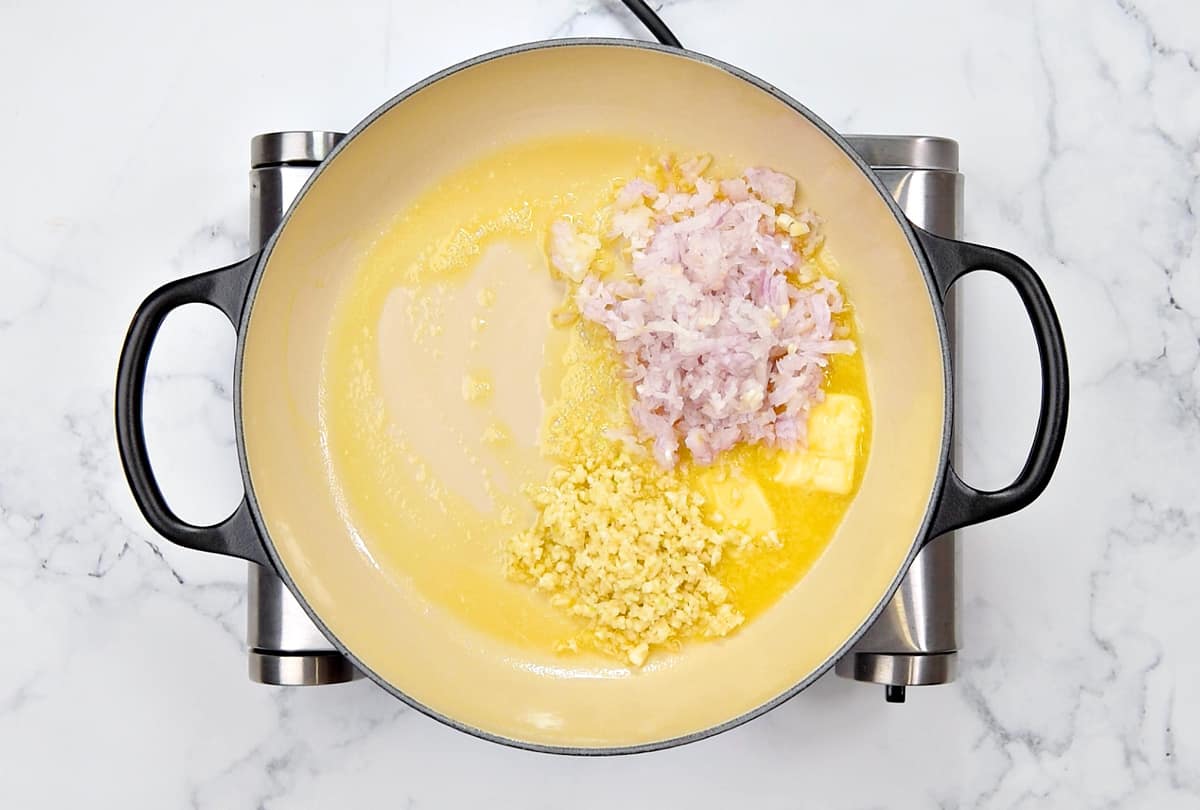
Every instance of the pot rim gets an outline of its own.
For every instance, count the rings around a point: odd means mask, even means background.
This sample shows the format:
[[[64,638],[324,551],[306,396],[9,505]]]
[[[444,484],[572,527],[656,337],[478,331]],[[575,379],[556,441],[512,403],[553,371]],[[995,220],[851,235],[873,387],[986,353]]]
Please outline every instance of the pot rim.
[[[948,469],[953,407],[953,378],[944,312],[928,259],[909,220],[866,161],[852,149],[846,139],[805,106],[775,86],[738,67],[702,53],[641,40],[604,37],[578,37],[534,41],[498,49],[467,59],[422,79],[384,102],[347,133],[304,183],[276,229],[258,255],[249,284],[238,329],[233,380],[235,432],[241,476],[253,524],[265,552],[275,570],[314,624],[353,665],[380,687],[415,710],[447,726],[480,739],[527,751],[578,756],[606,756],[647,753],[697,742],[736,728],[778,707],[814,683],[854,646],[886,607],[924,543],[932,523]],[[252,485],[243,432],[241,389],[247,329],[263,272],[281,232],[320,175],[355,138],[381,116],[420,91],[463,70],[506,57],[538,50],[581,46],[641,49],[691,59],[720,69],[765,92],[804,117],[830,139],[855,163],[885,202],[908,241],[929,292],[942,355],[944,395],[942,441],[936,473],[921,525],[901,566],[876,605],[846,642],[799,682],[768,701],[723,723],[663,740],[624,746],[601,747],[546,745],[496,734],[470,725],[424,705],[370,669],[334,635],[302,595],[279,556],[262,517]]]

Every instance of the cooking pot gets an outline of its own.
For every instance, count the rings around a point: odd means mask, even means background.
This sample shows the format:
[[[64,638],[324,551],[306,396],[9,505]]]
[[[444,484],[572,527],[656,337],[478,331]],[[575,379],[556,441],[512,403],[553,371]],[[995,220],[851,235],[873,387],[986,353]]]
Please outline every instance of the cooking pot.
[[[734,67],[695,53],[627,40],[585,39],[533,43],[480,56],[437,74],[394,97],[357,126],[313,174],[264,250],[233,265],[167,284],[148,296],[133,318],[119,363],[115,403],[119,449],[134,497],[152,528],[178,545],[242,558],[276,570],[315,622],[358,668],[398,698],[456,728],[496,741],[538,750],[575,753],[640,752],[706,737],[765,712],[808,686],[850,647],[883,607],[921,546],[947,531],[1018,511],[1043,492],[1057,463],[1066,427],[1068,388],[1062,333],[1045,288],[1029,264],[1002,250],[937,237],[910,224],[867,166],[829,126],[778,89]],[[499,147],[546,135],[580,131],[617,133],[650,141],[695,144],[799,177],[807,204],[820,213],[858,316],[874,415],[872,447],[859,490],[833,540],[809,572],[771,608],[725,639],[691,645],[638,673],[613,664],[577,665],[550,651],[534,653],[466,626],[424,600],[399,572],[382,571],[363,550],[322,461],[318,372],[334,301],[374,239],[419,193],[462,164]],[[223,311],[237,329],[234,406],[245,497],[232,515],[214,526],[191,525],[172,513],[152,473],[143,432],[142,394],[151,343],[168,312],[188,303],[207,303]],[[999,491],[981,492],[964,483],[949,464],[953,385],[943,311],[946,293],[957,279],[978,269],[998,273],[1014,286],[1032,323],[1041,365],[1041,403],[1032,449],[1015,482]]]

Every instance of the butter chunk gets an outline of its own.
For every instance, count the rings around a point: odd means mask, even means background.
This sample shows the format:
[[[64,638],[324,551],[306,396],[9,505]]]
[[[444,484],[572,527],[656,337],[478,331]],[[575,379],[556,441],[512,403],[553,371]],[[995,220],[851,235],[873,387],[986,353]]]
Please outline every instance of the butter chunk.
[[[806,449],[786,454],[775,477],[775,481],[789,486],[804,487],[837,494],[848,494],[853,487],[855,476],[860,434],[862,429],[864,413],[862,402],[856,397],[844,394],[828,394],[823,402],[815,406],[811,411],[808,424],[808,444]]]
[[[754,536],[761,536],[776,529],[775,515],[763,491],[759,485],[743,475],[714,469],[707,471],[700,477],[699,484],[706,498],[710,519],[720,516],[721,525],[729,526]]]

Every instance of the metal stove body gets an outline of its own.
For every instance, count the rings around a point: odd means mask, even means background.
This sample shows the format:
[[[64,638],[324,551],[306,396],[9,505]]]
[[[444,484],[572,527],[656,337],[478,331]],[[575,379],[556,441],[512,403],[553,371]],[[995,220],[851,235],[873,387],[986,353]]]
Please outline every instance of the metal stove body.
[[[958,539],[951,533],[932,542],[920,552],[895,595],[862,638],[836,665],[837,675],[884,686],[888,702],[903,702],[907,687],[947,683],[954,679],[958,642],[958,608],[960,601]],[[313,623],[276,574],[251,562],[248,577],[248,616],[249,676],[254,682],[283,686],[311,686],[345,682],[362,676]],[[958,170],[958,144],[948,139],[916,136],[847,135],[847,140],[871,166],[912,222],[936,234],[961,239],[962,223],[963,177]],[[308,177],[344,135],[326,131],[294,131],[262,134],[251,139],[250,200],[250,237],[253,249],[265,244]],[[952,301],[947,313],[953,348],[957,311]]]

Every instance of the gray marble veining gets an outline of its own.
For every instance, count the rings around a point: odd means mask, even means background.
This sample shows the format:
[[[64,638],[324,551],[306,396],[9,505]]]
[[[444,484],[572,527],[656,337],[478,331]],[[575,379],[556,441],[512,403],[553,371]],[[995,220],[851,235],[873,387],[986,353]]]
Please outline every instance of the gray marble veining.
[[[423,5],[375,0],[347,13],[310,0],[171,4],[121,0],[104,4],[0,3],[0,106],[9,116],[0,138],[7,160],[0,209],[0,573],[0,807],[293,808],[367,804],[403,807],[604,808],[615,806],[925,808],[1200,807],[1200,329],[1200,6],[1188,0],[928,0],[827,3],[673,1],[662,12],[685,44],[761,74],[843,130],[940,133],[960,140],[967,183],[967,236],[1021,253],[1043,273],[1067,330],[1074,383],[1071,431],[1058,476],[1048,493],[1025,513],[966,532],[961,680],[949,687],[912,691],[907,706],[885,706],[878,691],[830,677],[758,721],[707,742],[646,757],[584,761],[525,754],[470,739],[408,710],[366,682],[303,692],[254,687],[245,678],[243,565],[164,545],[143,523],[124,485],[112,435],[112,381],[122,333],[138,301],[159,282],[240,259],[246,250],[245,148],[251,133],[281,128],[346,128],[411,81],[477,52],[550,35],[644,35],[609,1],[545,0]],[[230,402],[233,335],[219,315],[187,309],[171,319],[153,361],[146,405],[155,464],[179,511],[195,519],[219,519],[239,497]],[[964,438],[971,480],[999,485],[1014,472],[1033,427],[1036,371],[1032,342],[1004,285],[973,279],[966,295]]]

